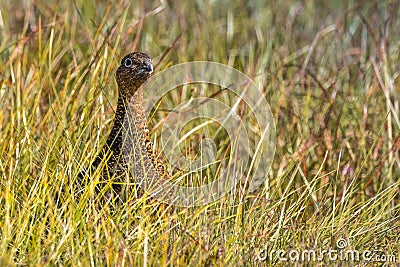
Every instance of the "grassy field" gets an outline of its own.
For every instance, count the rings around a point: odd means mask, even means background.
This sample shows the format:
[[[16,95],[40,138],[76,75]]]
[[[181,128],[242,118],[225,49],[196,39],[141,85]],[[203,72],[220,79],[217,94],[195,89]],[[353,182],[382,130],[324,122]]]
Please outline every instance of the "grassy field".
[[[0,266],[64,266],[146,266],[307,265],[351,265],[362,262],[322,256],[321,260],[284,262],[282,258],[308,250],[335,250],[364,252],[369,250],[375,253],[372,260],[387,259],[376,265],[400,265],[400,11],[400,1],[201,1],[112,1],[108,4],[83,1],[14,1],[0,0],[0,106]],[[135,199],[134,193],[126,196],[126,201],[111,209],[112,203],[103,203],[93,191],[99,176],[83,184],[77,183],[77,175],[83,166],[88,166],[104,142],[111,127],[117,99],[117,89],[114,74],[121,58],[130,51],[146,51],[153,59],[156,72],[176,64],[196,60],[216,61],[234,67],[252,78],[262,91],[271,108],[276,124],[276,149],[274,161],[263,185],[251,194],[243,183],[219,201],[201,207],[185,208],[162,205],[144,196]],[[149,123],[157,140],[158,123],[165,113],[161,113]],[[80,198],[73,197],[76,190],[84,191]],[[169,103],[179,102],[171,96],[165,100]],[[229,140],[218,140],[225,147]],[[278,249],[288,253],[279,256]]]

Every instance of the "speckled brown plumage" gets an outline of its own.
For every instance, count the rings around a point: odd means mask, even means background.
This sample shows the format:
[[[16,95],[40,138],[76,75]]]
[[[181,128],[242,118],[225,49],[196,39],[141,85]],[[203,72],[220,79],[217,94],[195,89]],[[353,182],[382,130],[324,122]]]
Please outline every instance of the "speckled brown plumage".
[[[158,178],[165,175],[165,170],[157,155],[153,154],[153,147],[150,138],[145,113],[143,106],[143,92],[141,86],[151,75],[153,70],[152,65],[152,61],[148,55],[143,53],[135,52],[127,55],[122,59],[121,64],[116,72],[116,78],[119,94],[116,112],[112,129],[105,144],[93,162],[90,169],[91,172],[95,171],[103,160],[107,160],[105,168],[103,170],[103,178],[107,179],[112,177],[125,175],[128,170],[128,166],[123,154],[123,145],[124,131],[129,130],[132,144],[133,163],[129,161],[130,168],[135,167],[134,176],[143,176],[147,175]],[[124,121],[127,115],[128,110],[131,122],[130,129],[124,129]],[[121,187],[116,184],[113,187],[114,191],[120,191]],[[79,175],[84,176],[88,172],[84,172]]]

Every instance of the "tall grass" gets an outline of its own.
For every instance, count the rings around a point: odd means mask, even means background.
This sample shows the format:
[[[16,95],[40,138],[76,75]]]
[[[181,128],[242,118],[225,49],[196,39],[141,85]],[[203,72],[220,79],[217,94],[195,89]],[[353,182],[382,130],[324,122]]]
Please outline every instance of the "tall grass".
[[[276,257],[263,262],[258,259],[259,253],[267,246],[267,252],[274,250],[336,249],[338,239],[345,239],[348,243],[347,249],[372,250],[396,256],[399,263],[400,181],[400,109],[399,105],[400,15],[399,1],[307,1],[303,2],[233,1],[111,1],[107,4],[83,1],[1,1],[0,26],[0,104],[0,265],[79,265],[83,266],[182,265],[265,265],[284,264]],[[85,184],[77,183],[77,173],[91,162],[103,143],[111,126],[117,95],[114,73],[123,55],[134,50],[147,51],[153,58],[158,71],[171,65],[194,60],[209,60],[223,63],[239,69],[252,78],[265,94],[275,118],[277,133],[277,144],[274,162],[263,186],[253,193],[247,192],[243,184],[218,202],[196,208],[181,208],[163,205],[145,197],[131,196],[115,208],[113,204],[100,201],[93,190],[99,179],[98,175]],[[153,136],[157,136],[157,124],[163,113],[152,120]],[[171,96],[164,101],[173,104],[179,101]],[[73,197],[76,189],[83,192],[80,198]],[[293,262],[301,266],[308,262]]]

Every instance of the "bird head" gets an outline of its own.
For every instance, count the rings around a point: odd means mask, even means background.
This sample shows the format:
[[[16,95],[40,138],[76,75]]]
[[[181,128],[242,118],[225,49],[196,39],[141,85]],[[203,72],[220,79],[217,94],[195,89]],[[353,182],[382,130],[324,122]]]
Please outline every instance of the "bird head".
[[[139,52],[134,52],[127,55],[121,60],[121,64],[118,68],[116,72],[116,80],[118,85],[119,91],[120,96],[124,97],[124,98],[129,100],[134,95],[137,90],[151,75],[153,71],[152,60],[147,54]]]

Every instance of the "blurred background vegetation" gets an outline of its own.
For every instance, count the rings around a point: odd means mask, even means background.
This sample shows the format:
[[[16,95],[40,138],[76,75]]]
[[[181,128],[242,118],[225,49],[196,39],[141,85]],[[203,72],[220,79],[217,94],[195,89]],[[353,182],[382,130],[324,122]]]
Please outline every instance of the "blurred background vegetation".
[[[201,1],[82,1],[14,1],[0,0],[0,106],[0,265],[121,265],[216,265],[239,264],[259,265],[258,254],[268,243],[270,249],[334,249],[339,238],[346,238],[351,249],[373,249],[396,255],[399,261],[400,171],[400,88],[400,1]],[[99,205],[92,191],[88,190],[84,198],[78,200],[67,194],[61,205],[53,202],[55,193],[73,187],[79,170],[90,162],[110,129],[117,98],[117,90],[114,73],[123,55],[136,50],[147,52],[152,58],[157,71],[179,63],[196,60],[216,61],[237,68],[253,79],[266,96],[276,121],[277,141],[275,158],[264,187],[248,195],[244,188],[209,206],[183,209],[167,207],[167,214],[154,212],[159,204],[140,199],[111,212],[108,205]],[[278,259],[270,259],[264,264],[276,264]],[[231,201],[233,195],[242,201]]]

